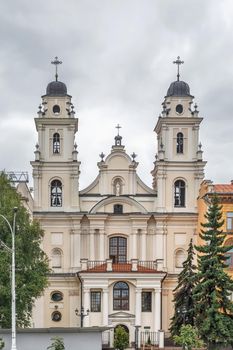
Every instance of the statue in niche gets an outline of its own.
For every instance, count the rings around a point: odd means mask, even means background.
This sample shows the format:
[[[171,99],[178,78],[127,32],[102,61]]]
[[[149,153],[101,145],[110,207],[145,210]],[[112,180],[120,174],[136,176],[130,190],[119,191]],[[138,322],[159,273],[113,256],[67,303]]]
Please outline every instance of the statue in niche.
[[[116,196],[119,196],[120,195],[120,191],[121,187],[119,182],[117,182],[116,185]]]
[[[116,196],[120,196],[121,194],[121,186],[122,188],[121,182],[118,178],[115,182],[114,187],[114,191]]]

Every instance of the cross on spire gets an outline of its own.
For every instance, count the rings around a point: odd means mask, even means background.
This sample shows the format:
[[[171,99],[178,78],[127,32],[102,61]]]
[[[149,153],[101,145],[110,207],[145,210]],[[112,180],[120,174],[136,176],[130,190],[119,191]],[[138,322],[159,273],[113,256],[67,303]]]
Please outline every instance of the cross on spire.
[[[119,124],[114,128],[117,128],[118,130],[118,135],[116,136],[119,136],[119,129],[122,128]]]
[[[177,81],[179,81],[180,76],[179,67],[180,65],[184,63],[185,62],[180,60],[180,56],[178,56],[176,60],[177,61],[173,61],[173,64],[177,64]]]
[[[58,68],[57,68],[59,64],[62,64],[62,61],[59,61],[57,55],[54,60],[55,61],[50,61],[52,62],[50,63],[55,65],[55,76],[57,82],[58,79]]]

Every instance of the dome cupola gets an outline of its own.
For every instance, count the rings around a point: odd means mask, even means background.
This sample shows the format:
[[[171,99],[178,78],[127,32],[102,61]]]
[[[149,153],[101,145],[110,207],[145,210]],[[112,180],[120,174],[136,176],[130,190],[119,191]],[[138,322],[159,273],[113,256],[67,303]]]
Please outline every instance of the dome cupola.
[[[46,90],[46,95],[51,96],[66,96],[67,94],[67,89],[66,85],[62,82],[58,81],[53,81],[49,83]]]
[[[190,96],[190,90],[189,86],[186,82],[178,80],[176,81],[171,83],[171,84],[168,90],[166,95],[167,97],[172,96]]]

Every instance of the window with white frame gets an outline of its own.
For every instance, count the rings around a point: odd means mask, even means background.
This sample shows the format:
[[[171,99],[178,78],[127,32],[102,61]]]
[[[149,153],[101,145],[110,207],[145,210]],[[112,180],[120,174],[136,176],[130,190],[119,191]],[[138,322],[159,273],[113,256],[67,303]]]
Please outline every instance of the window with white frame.
[[[226,220],[226,226],[227,232],[233,232],[233,212],[227,212],[226,215],[227,215]]]
[[[60,153],[60,137],[59,133],[54,133],[53,138],[53,153],[56,154]]]
[[[59,180],[56,179],[51,182],[51,206],[54,207],[61,207],[62,205],[62,184],[60,180]]]

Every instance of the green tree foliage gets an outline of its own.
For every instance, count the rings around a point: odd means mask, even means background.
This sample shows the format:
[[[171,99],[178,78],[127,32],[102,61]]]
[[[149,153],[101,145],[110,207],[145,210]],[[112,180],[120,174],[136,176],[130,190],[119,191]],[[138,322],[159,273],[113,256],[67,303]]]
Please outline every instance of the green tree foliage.
[[[123,327],[119,326],[117,326],[116,330],[115,328],[114,339],[114,348],[119,350],[123,350],[127,348],[129,344],[129,335]]]
[[[5,344],[2,338],[0,338],[0,350],[2,350],[4,348]]]
[[[56,350],[65,350],[64,342],[63,338],[59,337],[53,337],[52,339],[51,337],[52,343],[51,345],[47,347],[47,349]]]
[[[13,224],[13,208],[18,207],[16,219],[16,233],[15,237],[16,263],[16,298],[17,326],[26,327],[30,325],[30,320],[33,304],[36,298],[40,296],[47,285],[47,276],[49,272],[48,260],[45,254],[40,247],[41,241],[43,236],[43,232],[37,222],[31,220],[27,211],[21,203],[21,197],[10,183],[5,174],[1,172],[0,177],[0,213],[7,218],[11,225]],[[11,253],[5,249],[0,248],[0,328],[11,328]],[[0,216],[0,240],[11,248],[12,244],[12,238],[10,230],[3,218]]]
[[[194,348],[200,348],[204,346],[204,342],[199,338],[197,329],[189,324],[185,325],[182,325],[180,330],[180,334],[173,337],[174,340],[177,345],[181,345],[183,348],[184,349],[191,350]]]
[[[178,277],[178,283],[174,291],[174,315],[171,320],[170,331],[172,336],[177,335],[180,333],[181,326],[184,324],[189,324],[193,326],[194,324],[194,308],[193,291],[195,284],[195,273],[196,267],[193,263],[194,255],[194,249],[192,240],[191,238],[190,242],[187,253],[188,253],[187,259],[183,262],[183,269],[180,273]]]
[[[221,209],[217,196],[213,196],[207,213],[205,214],[206,223],[202,224],[202,228],[200,236],[205,244],[196,247],[198,254],[198,264],[197,283],[194,290],[196,325],[202,338],[208,345],[209,349],[218,347],[222,345],[233,343],[233,304],[230,300],[230,295],[233,290],[233,282],[229,276],[225,271],[227,258],[226,254],[232,247],[223,245],[226,236],[221,229],[223,223]]]

